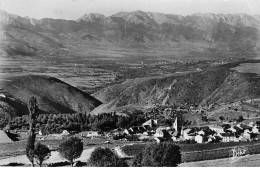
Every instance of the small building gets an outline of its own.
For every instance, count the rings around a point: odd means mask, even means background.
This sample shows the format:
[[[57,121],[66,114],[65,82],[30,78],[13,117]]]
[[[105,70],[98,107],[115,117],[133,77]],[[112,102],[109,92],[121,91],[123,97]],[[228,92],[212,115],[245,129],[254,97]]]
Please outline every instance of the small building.
[[[194,140],[195,138],[195,136],[188,133],[192,130],[190,129],[186,129],[181,132],[183,132],[182,135],[185,140]]]
[[[248,125],[248,126],[253,127],[254,126],[254,122],[250,122]]]
[[[71,134],[66,130],[62,130],[64,131],[60,134],[63,136],[67,136]]]
[[[205,135],[205,132],[202,130],[201,130],[197,133],[200,135]]]
[[[94,137],[99,136],[98,131],[90,131],[88,132],[87,132],[86,136],[89,137]]]
[[[234,133],[225,133],[221,134],[222,138],[222,142],[234,142],[236,139],[236,137]]]
[[[233,133],[235,133],[237,131],[234,127],[230,127],[232,128],[226,129],[232,132]]]
[[[158,127],[156,130],[156,134],[155,132],[154,136],[159,137],[163,137],[165,132],[166,132],[166,128],[168,127]]]
[[[259,134],[259,129],[255,124],[252,128],[252,132],[256,134]]]
[[[245,131],[242,137],[244,138],[241,140],[246,141],[251,141],[251,133],[246,130]]]
[[[215,138],[210,136],[211,137],[209,137],[207,142],[210,143],[214,140],[215,140]]]
[[[151,119],[142,124],[142,126],[147,127],[153,128],[154,127],[157,125],[157,119],[156,121]]]
[[[127,135],[130,135],[131,134],[128,129],[124,129],[124,133]]]
[[[196,143],[203,143],[203,137],[200,135],[196,135],[195,138]]]
[[[186,140],[195,140],[195,136],[189,135],[185,136],[182,137]]]
[[[251,130],[245,129],[244,132],[244,134],[248,134],[253,133],[249,131]]]

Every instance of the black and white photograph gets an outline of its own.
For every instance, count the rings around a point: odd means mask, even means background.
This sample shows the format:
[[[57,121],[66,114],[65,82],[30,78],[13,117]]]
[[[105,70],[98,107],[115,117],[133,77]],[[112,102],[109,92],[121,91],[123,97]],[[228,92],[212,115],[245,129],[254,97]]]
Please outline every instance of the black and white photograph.
[[[77,167],[236,167],[260,167],[260,0],[0,0],[0,167],[60,167],[72,168]]]

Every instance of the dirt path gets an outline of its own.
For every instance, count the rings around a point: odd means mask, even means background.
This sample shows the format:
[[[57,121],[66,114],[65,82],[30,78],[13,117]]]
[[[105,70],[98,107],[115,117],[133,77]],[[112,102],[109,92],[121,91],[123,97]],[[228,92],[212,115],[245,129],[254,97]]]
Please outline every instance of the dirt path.
[[[3,159],[0,160],[0,165],[4,165],[9,163],[16,162],[16,163],[31,164],[26,156],[27,155],[19,155],[21,156],[16,156]],[[46,161],[43,163],[51,163],[62,162],[67,161],[59,155],[58,151],[52,151],[51,154],[50,158]],[[80,158],[79,158],[75,161],[80,161],[85,162],[89,159],[90,155],[94,150],[96,148],[92,148],[84,150]]]

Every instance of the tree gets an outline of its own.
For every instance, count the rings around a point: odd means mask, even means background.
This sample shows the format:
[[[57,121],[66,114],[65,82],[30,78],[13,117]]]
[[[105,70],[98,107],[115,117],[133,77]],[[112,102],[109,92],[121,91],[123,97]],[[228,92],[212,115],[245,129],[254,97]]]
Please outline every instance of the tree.
[[[238,122],[242,122],[244,120],[243,116],[239,116],[238,118]]]
[[[207,122],[208,120],[208,119],[206,115],[202,115],[201,118],[201,119],[203,122]]]
[[[82,133],[85,129],[84,125],[82,123],[80,126],[80,130]]]
[[[34,138],[30,135],[29,135],[26,148],[26,155],[30,162],[31,162],[32,166],[34,166],[34,146],[35,138]]]
[[[108,148],[104,148],[98,147],[92,153],[90,157],[89,162],[88,162],[90,166],[99,167],[126,167],[127,165],[127,164],[124,160],[120,159],[117,155]]]
[[[221,121],[225,120],[224,116],[219,116],[219,120]]]
[[[116,126],[117,127],[124,128],[128,125],[129,121],[128,120],[128,116],[127,118],[120,116],[117,121]]]
[[[35,124],[38,114],[38,110],[37,101],[35,97],[33,96],[29,99],[28,103],[29,117],[29,134],[28,141],[26,149],[26,154],[32,165],[33,167],[34,165],[34,145],[36,136],[35,131]]]
[[[74,160],[80,157],[83,151],[83,143],[80,138],[75,137],[71,137],[71,138],[64,142],[60,145],[58,150],[61,156],[66,159],[71,163],[71,166],[73,166],[73,164]]]
[[[149,167],[176,167],[180,162],[181,164],[181,155],[179,146],[172,144],[174,143],[167,142],[163,142],[163,143],[156,144],[158,143],[153,143],[146,146],[144,150],[142,151],[141,155],[137,155],[134,159],[134,165]],[[141,158],[141,162],[140,160]]]
[[[42,144],[39,142],[38,141],[35,147],[34,154],[34,156],[38,165],[41,167],[43,162],[49,158],[51,154],[51,152],[47,146]]]

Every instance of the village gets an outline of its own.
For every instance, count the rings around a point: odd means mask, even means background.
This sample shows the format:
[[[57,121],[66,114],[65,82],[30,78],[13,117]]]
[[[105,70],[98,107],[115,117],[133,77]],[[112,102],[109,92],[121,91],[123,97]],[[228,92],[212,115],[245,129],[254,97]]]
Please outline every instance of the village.
[[[221,126],[214,125],[202,126],[198,126],[178,127],[177,117],[172,127],[157,126],[157,120],[150,120],[144,123],[142,126],[129,128],[122,131],[118,131],[113,133],[114,139],[121,139],[125,140],[130,139],[134,139],[146,141],[149,140],[154,140],[158,143],[165,141],[179,142],[196,143],[208,143],[225,142],[229,142],[252,141],[259,140],[260,138],[259,128],[260,122],[252,120],[251,122],[247,120],[247,121],[235,124],[224,124]],[[129,138],[129,136],[137,136],[134,138]]]
[[[86,131],[76,134],[70,134],[66,129],[60,134],[55,134],[44,136],[39,130],[39,140],[62,139],[72,135],[75,135],[82,138],[105,138],[108,140],[104,143],[112,143],[113,140],[128,141],[140,141],[147,142],[145,141],[161,143],[162,142],[167,141],[179,143],[193,144],[194,143],[206,143],[229,142],[238,142],[245,141],[243,142],[258,141],[260,138],[260,130],[259,132],[260,121],[257,119],[247,119],[242,122],[218,125],[217,124],[201,125],[190,125],[185,127],[181,126],[182,127],[178,126],[178,119],[176,118],[172,126],[158,126],[157,120],[153,119],[148,120],[140,126],[134,126],[130,128],[126,129],[119,128],[109,132],[95,131]]]

